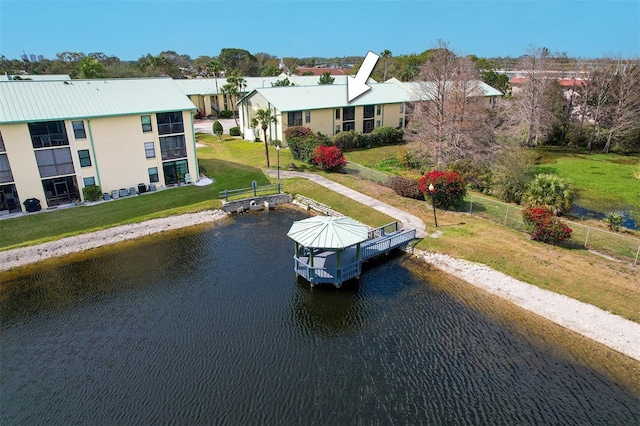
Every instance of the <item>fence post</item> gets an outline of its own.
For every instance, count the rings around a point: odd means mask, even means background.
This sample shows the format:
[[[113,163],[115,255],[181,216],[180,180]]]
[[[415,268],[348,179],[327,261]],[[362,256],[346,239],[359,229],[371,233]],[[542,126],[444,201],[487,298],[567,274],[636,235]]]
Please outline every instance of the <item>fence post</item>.
[[[504,220],[504,226],[508,225],[507,224],[507,220],[509,211],[509,206],[507,206],[506,211],[505,217]]]
[[[634,262],[634,266],[636,265],[640,254],[640,245],[639,245]]]
[[[254,179],[254,181],[252,181],[252,185],[254,197],[257,196],[257,183]]]
[[[226,188],[224,191],[224,195],[225,201],[228,201],[228,191]]]
[[[587,227],[587,233],[584,246],[586,247],[584,248],[587,248],[588,240],[590,232],[591,227]]]
[[[471,196],[470,199],[470,204],[469,213],[472,214],[473,200],[473,196]]]
[[[280,194],[282,192],[281,189],[281,184],[279,181],[277,185],[278,193]]]

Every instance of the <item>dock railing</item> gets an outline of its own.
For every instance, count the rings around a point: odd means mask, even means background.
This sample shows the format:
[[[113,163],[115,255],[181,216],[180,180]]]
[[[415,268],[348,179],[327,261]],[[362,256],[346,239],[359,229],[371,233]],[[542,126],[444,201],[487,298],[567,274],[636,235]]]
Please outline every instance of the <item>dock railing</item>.
[[[253,180],[251,188],[243,188],[231,190],[225,190],[219,192],[219,198],[229,201],[231,199],[238,199],[245,198],[248,196],[253,196],[253,197],[277,194],[280,194],[282,191],[281,183],[259,186]]]

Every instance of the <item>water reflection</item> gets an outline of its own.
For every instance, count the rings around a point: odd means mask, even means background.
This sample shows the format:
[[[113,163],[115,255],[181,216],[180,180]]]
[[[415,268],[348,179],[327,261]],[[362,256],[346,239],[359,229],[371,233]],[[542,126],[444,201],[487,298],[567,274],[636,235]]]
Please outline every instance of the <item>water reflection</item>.
[[[536,320],[485,295],[458,284],[407,257],[395,257],[366,270],[358,284],[342,290],[313,288],[295,282],[293,271],[293,243],[284,236],[293,221],[304,217],[299,212],[272,212],[239,216],[230,223],[206,226],[105,251],[97,258],[84,258],[3,274],[0,290],[1,334],[0,424],[96,424],[167,423],[190,424],[349,424],[353,423],[452,424],[637,424],[640,418],[637,386],[610,379],[616,375],[638,378],[637,365],[597,346],[562,345],[572,341],[560,327],[536,324]],[[620,366],[602,370],[598,363]]]

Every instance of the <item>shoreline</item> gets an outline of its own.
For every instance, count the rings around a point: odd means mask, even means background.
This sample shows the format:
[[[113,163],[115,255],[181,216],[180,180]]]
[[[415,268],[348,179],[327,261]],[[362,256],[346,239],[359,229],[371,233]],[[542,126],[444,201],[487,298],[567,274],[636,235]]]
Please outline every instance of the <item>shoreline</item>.
[[[485,265],[451,257],[440,253],[422,251],[415,249],[414,255],[424,262],[472,285],[508,301],[519,307],[549,320],[619,352],[633,359],[640,361],[640,324],[610,313],[594,306],[529,284],[492,269]],[[221,210],[208,210],[199,212],[148,220],[140,223],[124,225],[44,243],[39,245],[13,249],[0,252],[1,271],[36,263],[49,258],[62,256],[158,233],[217,221],[229,215]]]

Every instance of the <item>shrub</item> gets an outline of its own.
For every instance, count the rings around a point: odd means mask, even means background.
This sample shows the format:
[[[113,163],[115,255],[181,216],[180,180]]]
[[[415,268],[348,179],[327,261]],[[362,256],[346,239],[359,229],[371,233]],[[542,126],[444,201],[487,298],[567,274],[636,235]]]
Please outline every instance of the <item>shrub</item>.
[[[527,184],[533,175],[533,168],[534,154],[524,148],[516,146],[506,146],[496,160],[493,166],[491,176],[491,193],[506,202],[520,204],[525,193]]]
[[[522,199],[528,206],[548,206],[555,214],[568,211],[572,205],[573,193],[570,183],[564,179],[556,175],[543,173],[536,176],[527,186],[527,191]]]
[[[218,113],[218,117],[224,119],[232,118],[233,116],[233,112],[229,110],[223,110]]]
[[[282,147],[282,141],[278,139],[271,139],[270,137],[269,142],[269,144],[270,146],[279,147],[277,146]]]
[[[619,211],[612,211],[605,214],[605,218],[603,220],[607,225],[610,230],[618,232],[624,221],[624,214]]]
[[[342,152],[337,146],[328,146],[320,145],[314,151],[314,157],[313,159],[314,163],[322,167],[326,171],[339,171],[346,163]]]
[[[375,128],[371,133],[371,135],[374,135],[378,144],[383,145],[399,144],[399,143],[403,142],[403,130],[388,126],[382,126],[384,127]]]
[[[546,206],[536,206],[523,209],[522,214],[526,232],[530,235],[531,239],[551,244],[556,244],[570,237],[573,230],[567,226],[566,223],[553,214],[550,208]]]
[[[331,141],[327,136],[320,133],[314,133],[311,129],[299,126],[288,128],[285,132],[286,140],[293,158],[302,161],[309,163],[312,163],[314,159],[314,153],[317,147],[323,145],[327,146],[331,145]]]
[[[241,135],[240,131],[238,127],[232,127],[229,132],[230,136],[239,136]]]
[[[426,173],[419,181],[419,188],[425,195],[425,199],[431,197],[435,206],[443,208],[453,207],[461,204],[466,193],[466,186],[463,178],[459,173],[452,171],[446,171],[442,172],[437,170],[433,170]],[[434,191],[430,193],[429,187],[432,183],[434,187]]]
[[[339,148],[344,151],[347,150],[357,148],[358,144],[359,134],[353,130],[342,132],[336,134],[333,138],[333,144]]]
[[[98,201],[102,196],[102,191],[100,186],[94,185],[88,185],[90,186],[85,186],[82,191],[83,191],[83,194],[85,201]]]
[[[398,176],[394,176],[389,179],[389,186],[399,195],[405,197],[419,200],[424,201],[424,192],[420,189],[418,180]]]
[[[224,131],[223,128],[222,124],[217,120],[213,122],[212,126],[212,130],[214,134],[219,136],[220,140],[222,140],[222,137],[221,137]]]
[[[458,159],[449,165],[450,170],[455,171],[462,175],[465,181],[471,189],[483,192],[489,192],[491,184],[491,170],[486,166],[468,159]]]
[[[199,164],[199,173],[202,175],[206,175],[207,171],[207,170],[203,165]]]

